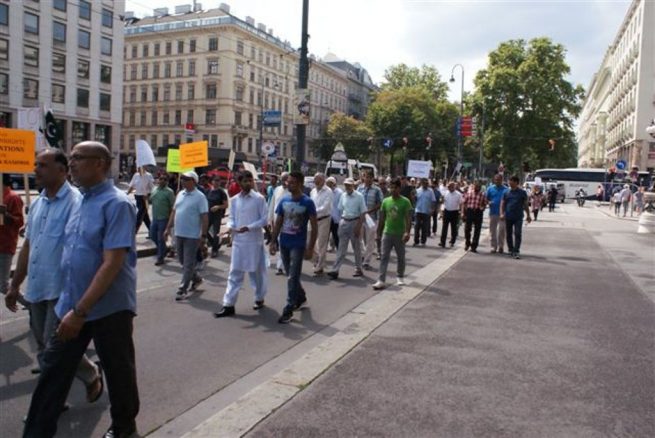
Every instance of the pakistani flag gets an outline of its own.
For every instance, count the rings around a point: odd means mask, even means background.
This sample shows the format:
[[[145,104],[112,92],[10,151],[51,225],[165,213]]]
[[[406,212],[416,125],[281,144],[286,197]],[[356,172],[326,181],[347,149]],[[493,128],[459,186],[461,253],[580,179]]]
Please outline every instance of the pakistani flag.
[[[48,143],[51,147],[58,148],[60,147],[60,143],[62,139],[62,134],[53,113],[51,109],[44,110],[44,129],[42,130]]]

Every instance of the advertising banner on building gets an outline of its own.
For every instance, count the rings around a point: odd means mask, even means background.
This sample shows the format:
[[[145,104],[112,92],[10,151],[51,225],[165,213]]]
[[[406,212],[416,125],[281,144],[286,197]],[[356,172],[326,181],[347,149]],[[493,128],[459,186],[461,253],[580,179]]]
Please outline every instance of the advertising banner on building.
[[[263,126],[268,127],[278,127],[281,125],[282,115],[281,111],[273,110],[263,111]]]
[[[294,102],[294,124],[299,125],[305,125],[309,124],[310,118],[310,91],[307,89],[297,89],[296,92]]]

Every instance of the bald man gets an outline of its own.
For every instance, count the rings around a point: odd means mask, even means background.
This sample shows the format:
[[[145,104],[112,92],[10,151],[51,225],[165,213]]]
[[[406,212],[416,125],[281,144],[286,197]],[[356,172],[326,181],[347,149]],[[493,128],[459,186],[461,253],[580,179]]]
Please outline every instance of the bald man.
[[[107,379],[112,423],[105,437],[126,437],[136,434],[136,419],[139,409],[139,398],[136,378],[135,355],[132,332],[136,306],[136,256],[134,231],[136,222],[136,210],[125,193],[117,189],[107,177],[111,164],[111,153],[103,144],[96,142],[81,142],[74,147],[69,157],[71,174],[82,194],[82,201],[74,206],[65,227],[63,252],[61,262],[63,282],[61,294],[54,311],[58,319],[56,335],[50,339],[43,354],[43,368],[33,394],[25,426],[24,437],[53,437],[56,432],[58,419],[81,358],[92,339]]]

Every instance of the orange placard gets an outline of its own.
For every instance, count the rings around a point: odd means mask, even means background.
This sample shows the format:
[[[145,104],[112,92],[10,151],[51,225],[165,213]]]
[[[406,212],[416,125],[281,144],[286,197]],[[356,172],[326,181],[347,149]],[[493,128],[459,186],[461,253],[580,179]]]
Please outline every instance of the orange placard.
[[[36,136],[34,131],[2,128],[0,128],[0,173],[34,173]]]
[[[180,167],[185,168],[191,168],[208,166],[208,142],[205,141],[183,144],[179,145],[180,155]]]

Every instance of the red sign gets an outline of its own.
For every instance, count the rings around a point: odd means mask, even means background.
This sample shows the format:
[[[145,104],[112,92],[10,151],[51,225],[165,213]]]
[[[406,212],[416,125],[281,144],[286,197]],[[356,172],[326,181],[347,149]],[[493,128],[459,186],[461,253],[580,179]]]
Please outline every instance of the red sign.
[[[195,124],[191,123],[186,123],[185,126],[185,133],[188,134],[195,134],[196,130],[195,129]]]

